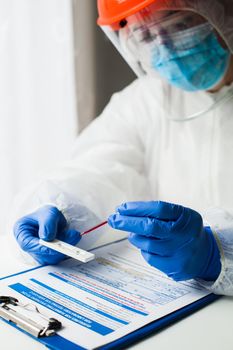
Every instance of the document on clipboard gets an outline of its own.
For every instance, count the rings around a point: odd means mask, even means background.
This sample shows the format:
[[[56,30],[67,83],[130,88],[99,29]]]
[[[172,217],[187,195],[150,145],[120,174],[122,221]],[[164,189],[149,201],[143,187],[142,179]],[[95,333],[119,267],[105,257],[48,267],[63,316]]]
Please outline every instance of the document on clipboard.
[[[126,240],[121,240],[93,250],[97,258],[85,265],[71,258],[57,266],[47,266],[34,269],[0,280],[0,295],[8,295],[20,301],[21,305],[33,304],[39,310],[42,315],[48,315],[52,319],[58,320],[62,325],[56,334],[53,346],[53,336],[49,337],[49,347],[55,349],[80,349],[95,349],[100,348],[107,349],[116,348],[116,344],[122,347],[125,341],[132,342],[134,338],[140,338],[151,330],[156,330],[160,326],[179,318],[184,314],[202,306],[216,298],[193,280],[180,283],[175,282],[154,268],[150,267],[143,259],[139,251]],[[30,318],[30,310],[24,310],[24,316]],[[48,345],[42,337],[38,339]]]

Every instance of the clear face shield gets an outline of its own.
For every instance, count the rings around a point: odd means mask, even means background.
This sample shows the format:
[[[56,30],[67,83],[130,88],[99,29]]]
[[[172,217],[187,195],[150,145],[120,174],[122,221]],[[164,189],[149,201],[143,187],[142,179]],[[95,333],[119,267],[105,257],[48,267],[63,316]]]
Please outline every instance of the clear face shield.
[[[209,22],[197,13],[190,11],[157,11],[153,3],[135,14],[127,17],[119,22],[111,26],[103,26],[102,28],[106,34],[136,74],[139,77],[146,74],[162,80],[162,85],[164,100],[164,105],[166,108],[170,119],[181,121],[193,119],[202,115],[227,99],[232,97],[233,91],[229,91],[223,94],[217,94],[213,97],[203,98],[203,107],[200,102],[199,107],[194,104],[196,108],[185,108],[183,115],[176,116],[173,112],[176,109],[169,104],[172,99],[170,94],[175,93],[175,98],[178,102],[180,97],[185,93],[208,91],[212,89],[221,82],[229,67],[231,54],[224,42]],[[177,89],[171,89],[170,86],[174,86]]]

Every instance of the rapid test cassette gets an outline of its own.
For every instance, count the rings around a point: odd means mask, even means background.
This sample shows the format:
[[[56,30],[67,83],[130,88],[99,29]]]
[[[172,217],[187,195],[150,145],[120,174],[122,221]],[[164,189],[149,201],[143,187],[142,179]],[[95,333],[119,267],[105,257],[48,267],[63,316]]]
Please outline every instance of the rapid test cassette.
[[[66,255],[71,257],[84,263],[86,263],[95,259],[95,255],[92,253],[86,251],[77,247],[56,239],[50,242],[45,241],[40,239],[39,244],[47,247]]]

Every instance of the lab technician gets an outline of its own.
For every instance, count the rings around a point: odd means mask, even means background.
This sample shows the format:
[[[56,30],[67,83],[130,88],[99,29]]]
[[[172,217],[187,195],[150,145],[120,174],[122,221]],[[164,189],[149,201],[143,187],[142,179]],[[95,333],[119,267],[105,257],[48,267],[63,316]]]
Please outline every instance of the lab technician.
[[[148,263],[177,281],[195,278],[208,289],[218,294],[233,295],[233,0],[98,0],[99,15],[98,22],[139,77],[129,86],[119,93],[115,94],[103,112],[77,139],[72,160],[67,162],[18,197],[12,214],[15,219],[14,232],[16,240],[24,252],[41,264],[56,264],[65,256],[38,244],[38,239],[52,240],[56,237],[75,245],[80,239],[79,232],[109,217],[108,222],[114,228],[129,232],[129,241],[140,250],[142,255]]]

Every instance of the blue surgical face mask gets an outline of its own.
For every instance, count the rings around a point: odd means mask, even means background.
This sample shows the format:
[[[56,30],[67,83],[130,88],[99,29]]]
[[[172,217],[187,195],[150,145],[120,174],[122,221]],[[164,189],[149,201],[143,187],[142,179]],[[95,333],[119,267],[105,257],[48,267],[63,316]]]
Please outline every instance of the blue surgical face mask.
[[[214,87],[221,81],[225,74],[229,64],[230,54],[229,50],[223,48],[220,44],[210,24],[205,23],[176,34],[167,36],[162,36],[159,43],[156,43],[156,46],[151,47],[152,53],[152,60],[151,64],[153,68],[157,70],[161,76],[165,78],[170,84],[187,91],[208,90]]]

